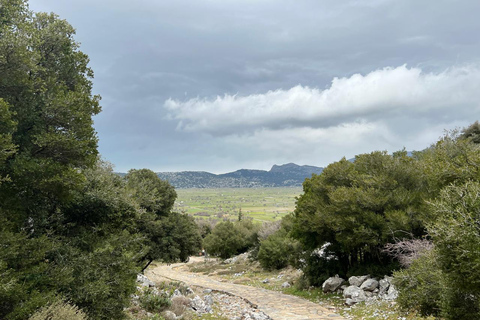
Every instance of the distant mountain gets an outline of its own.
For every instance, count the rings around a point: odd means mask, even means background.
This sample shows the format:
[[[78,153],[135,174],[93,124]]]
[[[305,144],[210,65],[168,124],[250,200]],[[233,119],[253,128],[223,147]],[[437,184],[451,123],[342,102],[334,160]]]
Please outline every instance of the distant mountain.
[[[259,170],[241,169],[233,172],[222,174],[214,174],[206,172],[193,171],[175,172],[159,172],[157,174],[161,179],[169,181],[175,188],[228,188],[273,187],[292,187],[301,186],[305,178],[309,178],[313,174],[320,174],[324,169],[320,167],[308,166],[300,166],[292,163],[281,165],[274,165],[270,171]]]

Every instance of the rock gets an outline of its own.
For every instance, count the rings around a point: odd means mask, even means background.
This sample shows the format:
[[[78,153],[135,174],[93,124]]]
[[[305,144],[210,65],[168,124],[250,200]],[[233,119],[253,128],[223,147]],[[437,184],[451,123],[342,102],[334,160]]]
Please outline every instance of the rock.
[[[344,290],[343,295],[346,298],[351,300],[349,305],[360,302],[365,301],[367,297],[366,296],[364,291],[358,287],[356,286],[349,286]]]
[[[322,285],[322,289],[324,293],[330,292],[334,292],[336,290],[342,285],[345,280],[336,275],[335,277],[331,277],[326,280]]]
[[[342,287],[341,285],[339,289],[342,291],[344,290],[349,286],[345,285],[342,285]]]
[[[265,279],[261,282],[265,284],[268,283],[269,283],[269,279]]]
[[[194,291],[189,287],[187,287],[186,292],[187,295],[192,294],[194,294]]]
[[[197,295],[192,299],[190,304],[191,308],[195,310],[198,313],[206,313],[206,306],[204,301]]]
[[[148,287],[154,287],[155,285],[155,283],[153,282],[144,275],[142,274],[137,274],[137,282],[139,282],[141,286]]]
[[[204,295],[204,300],[206,304],[206,305],[211,306],[213,303],[213,299],[211,295],[206,295],[205,297]]]
[[[384,297],[385,300],[396,300],[394,299],[398,298],[398,292],[393,284],[390,284],[389,288],[388,289],[387,293]]]
[[[183,296],[183,294],[181,293],[179,289],[175,289],[174,294],[173,292],[173,297],[179,296]]]
[[[390,282],[386,279],[381,279],[379,282],[379,295],[382,296],[387,293],[387,291],[390,286]]]
[[[374,295],[373,292],[369,291],[364,291],[365,296],[368,298],[372,297]]]
[[[355,304],[356,303],[353,299],[349,298],[347,298],[345,302],[346,305],[351,306]]]
[[[168,311],[164,311],[162,315],[165,320],[177,320],[177,316],[172,311],[166,310]]]
[[[353,276],[348,279],[349,284],[355,286],[360,287],[363,283],[366,280],[370,278],[369,274],[364,276]]]
[[[379,283],[377,280],[373,279],[368,279],[364,281],[360,287],[362,290],[367,291],[372,291],[376,289],[378,287]]]
[[[202,293],[206,294],[210,294],[212,291],[212,289],[206,289],[202,291],[204,292]]]
[[[289,282],[285,282],[280,286],[283,288],[290,288],[291,286]]]

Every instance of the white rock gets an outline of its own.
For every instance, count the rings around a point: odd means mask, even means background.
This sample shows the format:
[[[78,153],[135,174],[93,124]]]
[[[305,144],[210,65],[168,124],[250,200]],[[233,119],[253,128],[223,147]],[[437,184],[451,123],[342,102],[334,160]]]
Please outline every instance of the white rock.
[[[154,287],[155,285],[155,283],[153,282],[144,275],[142,274],[137,274],[137,282],[139,282],[141,286],[148,287]]]
[[[334,292],[336,290],[342,285],[345,280],[336,275],[335,277],[331,277],[326,280],[322,285],[322,289],[324,293],[330,292]]]
[[[353,276],[348,279],[349,284],[355,286],[360,287],[363,283],[366,280],[370,278],[369,274],[364,276]]]
[[[291,287],[290,283],[286,282],[285,282],[280,286],[283,288],[287,288]]]
[[[353,300],[349,302],[357,303],[360,302],[365,301],[367,297],[366,296],[364,291],[358,287],[356,286],[349,286],[344,290],[343,295],[345,298]],[[353,304],[348,304],[351,305]]]
[[[360,287],[363,290],[368,291],[372,291],[376,289],[378,287],[379,283],[377,280],[373,279],[368,279],[364,281]]]

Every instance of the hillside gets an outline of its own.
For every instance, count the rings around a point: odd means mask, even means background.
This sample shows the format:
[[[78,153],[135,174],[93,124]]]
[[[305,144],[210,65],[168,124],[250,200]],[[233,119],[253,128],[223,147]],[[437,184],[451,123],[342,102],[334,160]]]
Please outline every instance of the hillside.
[[[312,166],[300,166],[292,163],[281,165],[274,165],[269,171],[259,170],[241,169],[233,172],[222,174],[214,174],[207,172],[194,171],[174,172],[158,172],[157,175],[162,179],[167,180],[176,188],[239,188],[262,187],[296,187],[301,186],[305,178],[309,178],[313,174],[320,174],[324,168]]]

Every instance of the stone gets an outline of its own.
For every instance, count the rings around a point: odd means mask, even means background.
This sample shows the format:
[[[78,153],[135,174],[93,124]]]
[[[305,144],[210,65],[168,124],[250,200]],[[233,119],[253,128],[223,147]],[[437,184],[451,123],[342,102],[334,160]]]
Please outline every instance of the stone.
[[[198,313],[206,313],[206,306],[204,301],[197,295],[192,299],[190,304],[191,308],[195,310]]]
[[[137,282],[139,282],[141,286],[148,287],[154,287],[155,285],[155,283],[153,282],[144,275],[142,274],[137,274]]]
[[[387,293],[387,291],[390,286],[390,282],[386,279],[381,279],[379,282],[379,295],[382,296]]]
[[[285,282],[280,286],[283,288],[290,288],[291,286],[289,282]]]
[[[194,291],[189,287],[187,287],[186,291],[187,295],[192,294],[194,294]]]
[[[387,293],[384,297],[385,300],[396,300],[394,299],[398,298],[398,292],[393,284],[390,284],[389,288],[388,289]]]
[[[331,277],[326,280],[322,285],[322,289],[324,293],[330,292],[334,292],[343,284],[345,280],[336,275],[335,277]]]
[[[203,290],[204,295],[205,294],[209,294],[212,293],[212,289],[207,289]]]
[[[265,279],[261,282],[265,284],[268,283],[269,283],[269,279]]]
[[[183,296],[183,294],[181,293],[179,289],[175,289],[174,294],[173,292],[173,297],[179,296]]]
[[[206,295],[205,297],[204,295],[204,300],[206,304],[207,305],[211,306],[213,303],[213,299],[211,295]]]
[[[360,287],[363,283],[366,280],[370,278],[369,274],[364,276],[353,276],[348,279],[349,284],[355,286]]]
[[[162,315],[165,320],[177,320],[177,316],[172,311],[166,310],[168,311],[164,311]]]
[[[372,291],[378,288],[379,283],[377,280],[373,279],[368,279],[364,281],[360,287],[362,290],[367,291]]]
[[[360,302],[365,301],[367,297],[366,296],[364,291],[358,287],[356,286],[349,286],[344,290],[343,295],[345,298],[350,299],[352,304],[347,304],[350,305]]]

